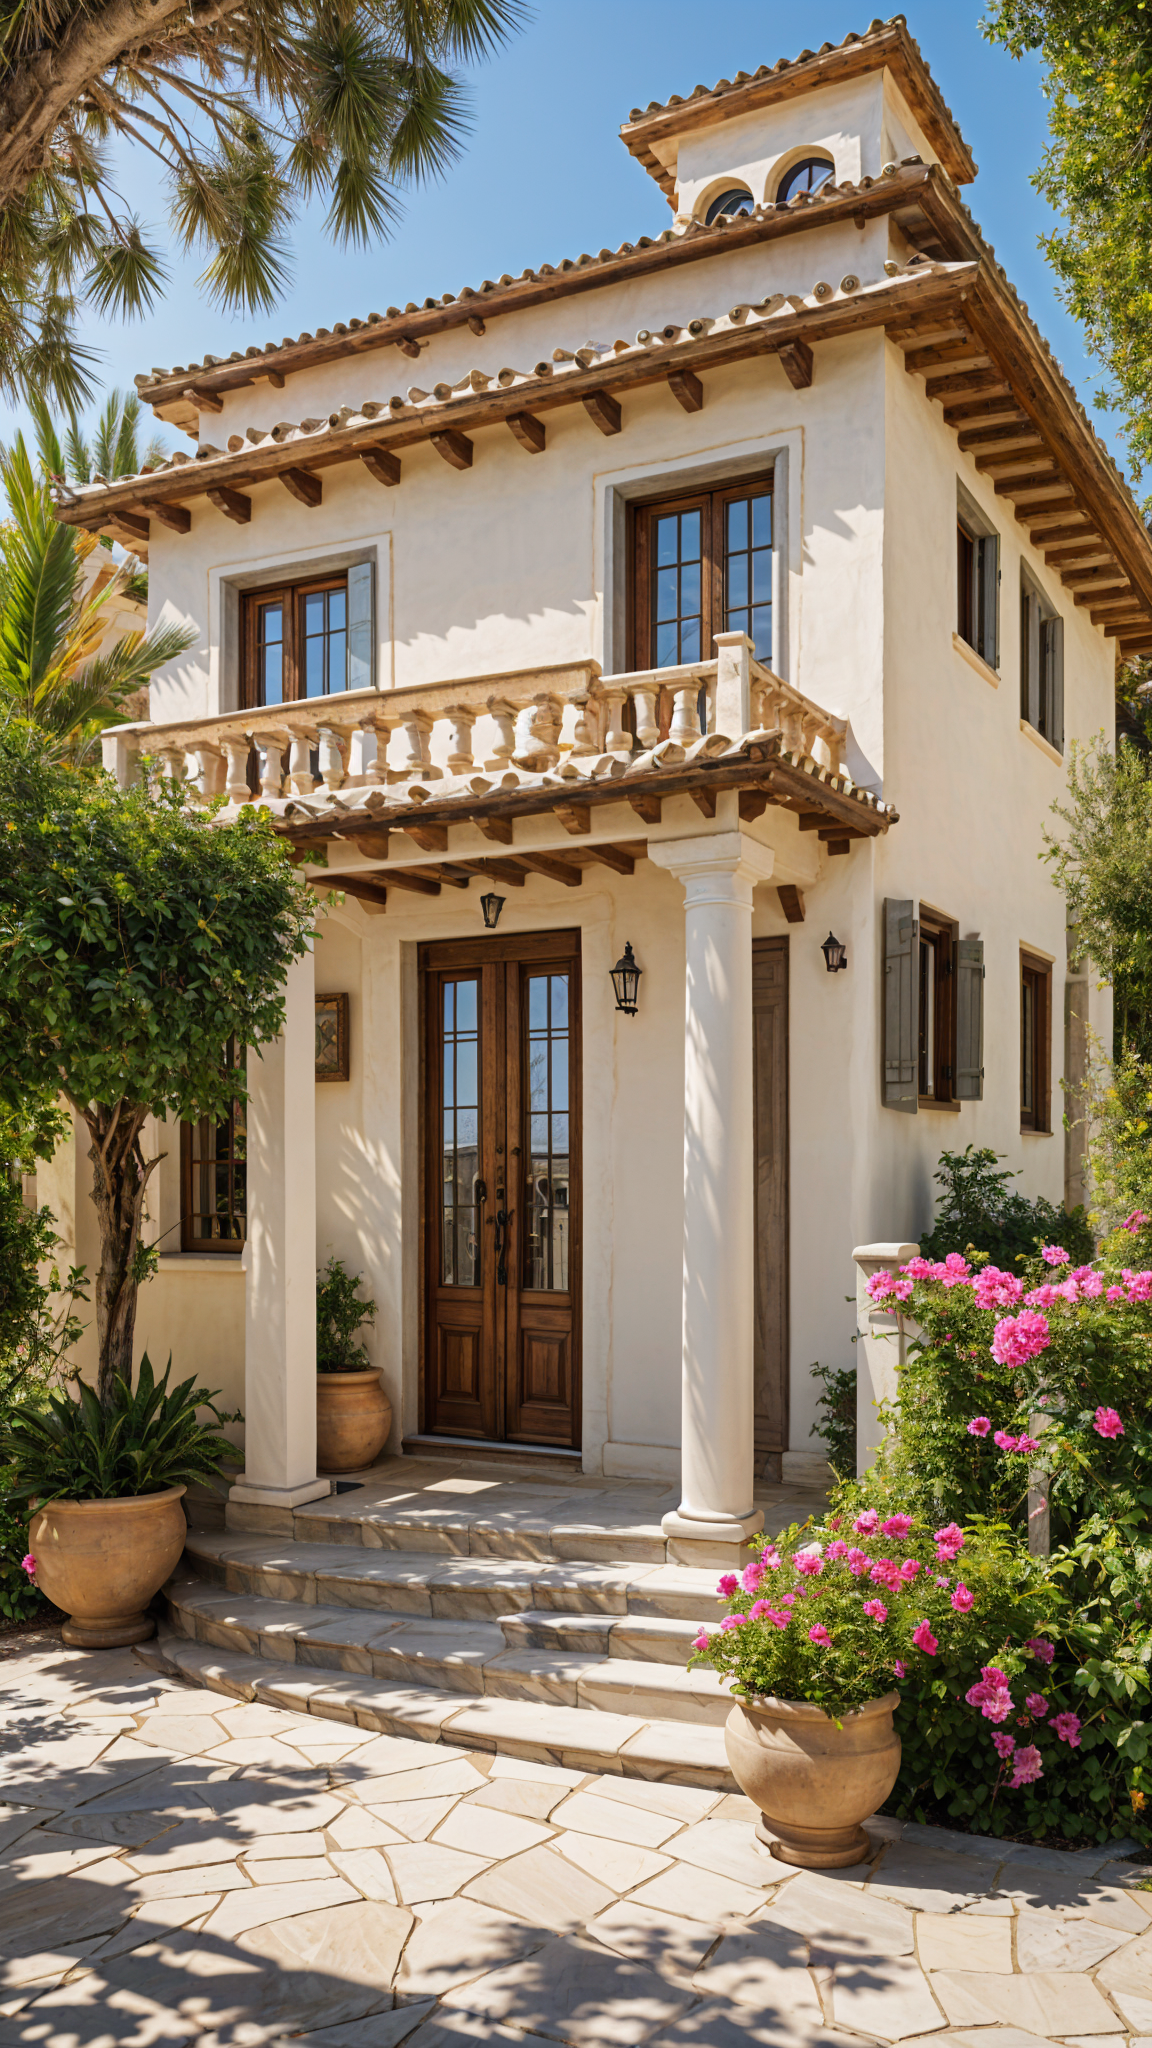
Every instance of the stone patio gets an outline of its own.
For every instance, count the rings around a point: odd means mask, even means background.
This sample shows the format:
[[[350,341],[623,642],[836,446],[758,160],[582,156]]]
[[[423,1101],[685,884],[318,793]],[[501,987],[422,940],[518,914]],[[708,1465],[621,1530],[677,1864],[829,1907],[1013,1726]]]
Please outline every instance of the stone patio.
[[[878,1821],[873,1862],[837,1876],[790,1872],[755,1843],[749,1803],[719,1790],[557,1767],[499,1753],[384,1735],[158,1677],[134,1652],[81,1654],[41,1642],[0,1662],[0,2048],[258,2047],[302,2038],[316,2048],[454,2048],[465,2042],[666,2048],[789,2048],[789,2044],[961,2042],[964,2048],[1026,2048],[1045,2039],[1080,2048],[1152,2047],[1152,1898],[1141,1865],[1119,1859],[1132,1844],[1070,1855]]]

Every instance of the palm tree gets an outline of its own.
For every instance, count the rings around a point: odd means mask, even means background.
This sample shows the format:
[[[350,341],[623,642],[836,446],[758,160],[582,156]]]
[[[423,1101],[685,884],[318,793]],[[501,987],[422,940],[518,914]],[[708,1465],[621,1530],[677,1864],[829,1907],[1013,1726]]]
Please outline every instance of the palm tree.
[[[21,719],[41,729],[51,754],[80,766],[93,756],[101,727],[122,720],[127,704],[155,670],[185,651],[197,637],[195,630],[173,625],[127,633],[100,651],[116,601],[128,592],[139,565],[129,559],[98,587],[85,588],[84,563],[96,544],[92,536],[56,522],[48,474],[35,468],[20,434],[0,461],[0,484],[7,511],[0,525],[0,720]]]
[[[163,436],[154,433],[141,450],[140,433],[142,410],[138,395],[111,389],[90,433],[81,428],[73,411],[62,445],[69,481],[88,484],[98,475],[108,480],[138,474],[144,467],[154,467],[166,459],[169,449]],[[45,426],[49,416],[42,397],[31,407],[42,447],[46,439]]]

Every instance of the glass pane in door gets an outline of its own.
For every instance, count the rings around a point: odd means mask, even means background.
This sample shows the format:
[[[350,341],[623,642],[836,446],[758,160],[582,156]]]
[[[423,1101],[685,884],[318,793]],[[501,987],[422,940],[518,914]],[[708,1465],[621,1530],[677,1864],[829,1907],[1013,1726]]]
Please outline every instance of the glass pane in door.
[[[479,1071],[478,980],[445,981],[442,996],[443,1066],[443,1162],[441,1208],[441,1283],[469,1287],[481,1284],[476,1186],[479,1170]]]
[[[657,515],[653,524],[651,659],[653,667],[664,667],[699,661],[702,657],[702,515],[699,508],[686,511]]]
[[[570,1068],[571,1030],[569,1010],[570,976],[564,971],[527,977],[528,1068],[527,1087],[528,1146],[526,1245],[524,1287],[535,1290],[566,1292],[569,1285],[569,1222],[571,1083]]]
[[[760,490],[729,500],[726,509],[724,552],[725,631],[743,631],[752,639],[757,660],[770,662],[772,653],[772,497],[770,491]]]

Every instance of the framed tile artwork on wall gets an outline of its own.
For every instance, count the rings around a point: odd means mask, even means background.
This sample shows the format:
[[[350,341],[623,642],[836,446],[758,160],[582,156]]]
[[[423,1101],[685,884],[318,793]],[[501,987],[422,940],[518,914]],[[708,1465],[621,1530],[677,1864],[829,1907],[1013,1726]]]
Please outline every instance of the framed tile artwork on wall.
[[[347,993],[318,994],[315,999],[315,1078],[317,1083],[347,1081],[350,1077],[349,1017],[349,997]]]

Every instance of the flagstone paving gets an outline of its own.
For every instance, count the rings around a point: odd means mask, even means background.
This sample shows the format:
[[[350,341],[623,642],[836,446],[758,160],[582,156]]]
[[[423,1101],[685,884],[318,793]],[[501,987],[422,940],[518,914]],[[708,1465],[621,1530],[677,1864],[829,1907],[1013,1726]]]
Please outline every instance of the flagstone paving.
[[[751,1806],[723,1790],[600,1774],[388,1735],[266,1704],[241,1703],[155,1673],[131,1652],[81,1654],[40,1640],[0,1663],[0,2048],[394,2048],[466,2048],[467,2043],[614,2048],[818,2048],[854,2042],[968,2048],[1152,2048],[1152,1888],[1132,1844],[1067,1854],[880,1820],[870,1825],[872,1860],[847,1872],[796,1873],[756,1841]]]

